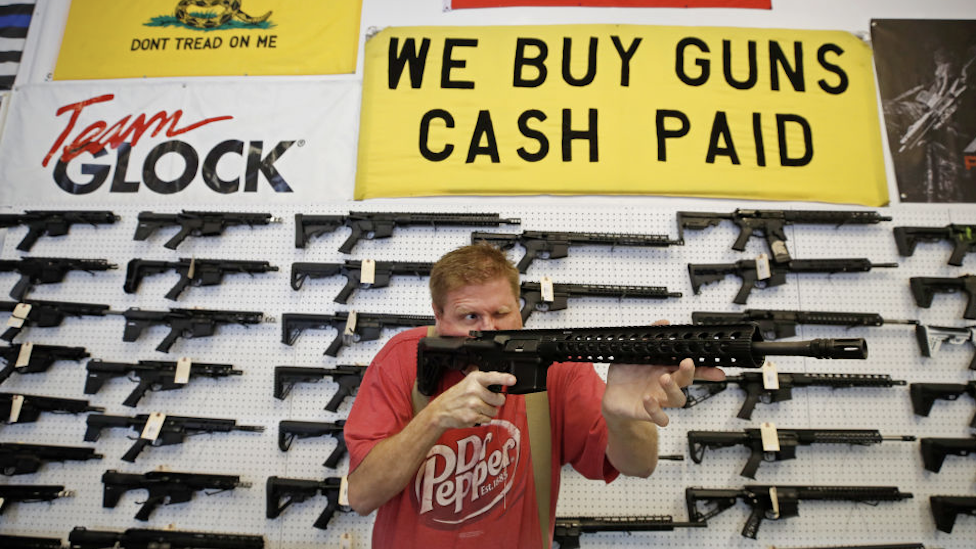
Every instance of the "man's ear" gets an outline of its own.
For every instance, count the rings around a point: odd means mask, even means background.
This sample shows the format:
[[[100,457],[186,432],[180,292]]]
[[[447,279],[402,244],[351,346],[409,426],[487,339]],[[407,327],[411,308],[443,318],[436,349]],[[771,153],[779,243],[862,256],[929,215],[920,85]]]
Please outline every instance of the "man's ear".
[[[436,321],[438,322],[442,321],[444,312],[442,307],[437,304],[432,302],[432,308]]]

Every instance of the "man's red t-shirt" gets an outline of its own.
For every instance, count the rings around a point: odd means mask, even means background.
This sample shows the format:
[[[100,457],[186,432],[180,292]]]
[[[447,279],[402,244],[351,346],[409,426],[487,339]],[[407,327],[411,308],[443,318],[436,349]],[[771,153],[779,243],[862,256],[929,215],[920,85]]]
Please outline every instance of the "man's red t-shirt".
[[[524,395],[508,395],[497,417],[488,425],[447,431],[432,448],[411,485],[378,509],[373,532],[373,547],[419,548],[467,546],[485,548],[538,547],[541,541],[526,422]],[[568,463],[587,478],[611,481],[619,474],[606,458],[607,430],[601,411],[601,400],[606,386],[590,364],[566,363],[550,366],[547,377],[552,437],[552,466],[550,512],[550,540],[555,516],[561,466]],[[368,368],[344,428],[352,472],[378,442],[400,432],[413,417],[411,393],[416,378],[417,341],[426,335],[426,327],[400,333],[387,343]],[[463,373],[450,371],[443,379],[437,394],[461,380]]]

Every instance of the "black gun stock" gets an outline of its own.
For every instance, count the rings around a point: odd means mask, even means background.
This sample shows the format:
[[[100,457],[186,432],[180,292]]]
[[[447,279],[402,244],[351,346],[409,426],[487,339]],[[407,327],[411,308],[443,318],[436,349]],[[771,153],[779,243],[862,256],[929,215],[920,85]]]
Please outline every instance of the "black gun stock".
[[[289,506],[293,503],[301,503],[310,499],[320,493],[327,497],[327,504],[325,509],[312,526],[319,529],[327,529],[328,524],[337,510],[347,512],[349,507],[339,505],[339,495],[342,479],[337,477],[328,477],[320,481],[269,476],[266,482],[266,517],[270,519],[277,518]]]
[[[521,311],[522,320],[524,324],[534,311],[545,312],[567,309],[568,303],[568,298],[580,296],[599,297],[613,297],[619,299],[662,299],[683,297],[680,292],[670,292],[666,287],[646,286],[552,283],[552,300],[544,300],[544,287],[541,282],[521,282],[520,293],[523,304]]]
[[[123,532],[89,530],[83,527],[75,527],[69,534],[70,549],[240,549],[264,549],[264,536],[250,535],[168,530],[140,529],[128,529]]]
[[[0,214],[0,228],[24,225],[28,227],[27,233],[18,245],[16,250],[29,251],[41,236],[63,236],[69,233],[71,226],[75,224],[89,224],[93,226],[116,223],[120,218],[111,211],[85,210],[29,210],[21,214]]]
[[[675,365],[685,358],[690,358],[698,365],[750,368],[760,368],[767,355],[809,356],[816,358],[864,359],[868,354],[864,339],[823,339],[795,342],[764,342],[755,323],[735,326],[657,326],[472,332],[469,338],[426,337],[420,340],[418,347],[418,390],[423,394],[433,397],[445,370],[462,370],[474,364],[484,371],[502,371],[516,375],[516,384],[507,388],[509,394],[521,394],[545,390],[548,367],[555,362],[586,362]]]
[[[121,473],[114,470],[108,470],[102,475],[103,491],[103,508],[115,508],[124,493],[133,490],[147,490],[148,496],[135,516],[136,520],[147,521],[157,506],[189,502],[197,491],[214,490],[216,492],[203,492],[208,495],[241,487],[250,487],[250,483],[242,482],[240,476],[162,471],[151,471],[144,474]]]
[[[930,497],[931,511],[936,524],[939,530],[948,533],[952,532],[957,515],[962,514],[966,514],[976,516],[976,496],[962,496],[934,495]]]
[[[674,522],[672,516],[666,515],[656,515],[654,516],[593,517],[557,517],[554,526],[554,541],[559,542],[559,549],[576,549],[580,548],[579,539],[582,533],[614,532],[671,531],[677,528],[685,528],[706,527],[704,522]]]
[[[347,451],[344,435],[345,419],[334,422],[319,422],[283,420],[279,422],[278,444],[280,451],[287,452],[295,439],[301,439],[325,436],[330,436],[336,439],[337,443],[336,447],[323,464],[325,467],[334,468],[345,455]]]
[[[910,289],[917,305],[922,308],[929,308],[936,293],[966,293],[968,301],[962,317],[968,319],[976,319],[976,275],[964,275],[959,277],[910,277]]]
[[[792,390],[796,387],[819,386],[830,387],[834,389],[857,387],[875,387],[888,388],[893,386],[906,384],[905,380],[893,380],[889,375],[875,374],[803,373],[777,373],[777,388],[766,388],[761,372],[744,372],[738,375],[730,375],[723,381],[694,380],[692,386],[684,389],[687,397],[686,408],[692,407],[723,391],[731,384],[738,385],[746,394],[746,398],[737,415],[740,419],[750,419],[756,405],[760,402],[768,404],[792,399]],[[701,388],[704,393],[695,393],[691,391]]]
[[[910,395],[914,414],[927,417],[936,399],[949,400],[956,400],[964,393],[976,400],[976,379],[967,383],[911,383],[910,388]],[[970,427],[976,428],[976,414],[970,423]]]
[[[36,473],[43,464],[49,462],[84,461],[102,459],[103,455],[95,453],[94,448],[88,447],[77,447],[1,442],[0,447],[0,471],[4,475],[9,476]]]
[[[940,471],[945,459],[948,455],[960,456],[967,456],[971,455],[976,458],[976,435],[970,438],[944,438],[926,437],[921,439],[920,448],[923,460],[923,464],[926,470],[937,473]]]

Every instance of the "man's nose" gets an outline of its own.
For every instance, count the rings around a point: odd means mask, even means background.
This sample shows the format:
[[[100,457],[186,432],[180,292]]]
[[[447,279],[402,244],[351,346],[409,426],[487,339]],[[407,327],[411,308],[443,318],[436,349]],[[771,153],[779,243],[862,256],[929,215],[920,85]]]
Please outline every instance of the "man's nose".
[[[487,317],[483,317],[479,319],[478,328],[479,331],[492,331],[496,329],[494,319],[489,316]]]

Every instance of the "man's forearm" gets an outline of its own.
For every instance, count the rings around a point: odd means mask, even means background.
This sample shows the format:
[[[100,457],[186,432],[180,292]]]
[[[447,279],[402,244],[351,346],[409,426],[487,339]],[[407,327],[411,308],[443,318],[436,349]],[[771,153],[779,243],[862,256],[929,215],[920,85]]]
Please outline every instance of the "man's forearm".
[[[647,421],[633,420],[607,421],[608,431],[608,442],[606,454],[610,462],[621,474],[646,478],[652,474],[657,464],[658,446],[657,442],[658,438],[656,424]]]

